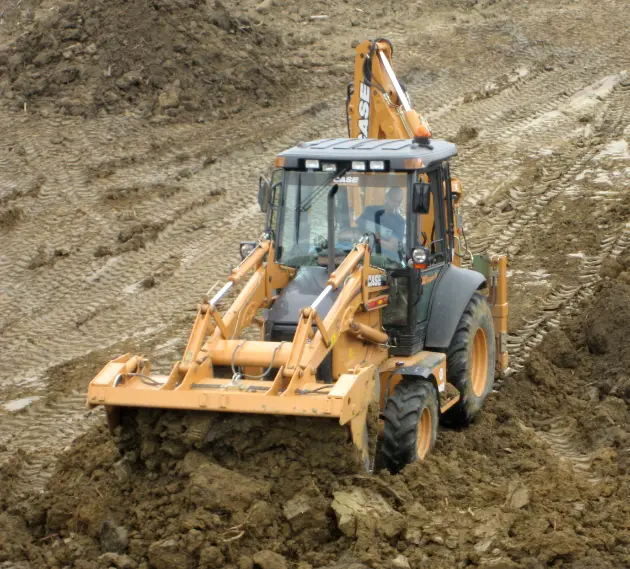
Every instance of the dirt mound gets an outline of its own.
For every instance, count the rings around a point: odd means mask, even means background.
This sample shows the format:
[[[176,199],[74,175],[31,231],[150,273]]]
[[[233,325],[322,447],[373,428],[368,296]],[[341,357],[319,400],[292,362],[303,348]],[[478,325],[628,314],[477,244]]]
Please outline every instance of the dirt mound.
[[[170,567],[214,567],[233,566],[269,569],[287,567],[288,559],[303,559],[318,567],[337,559],[339,552],[347,549],[358,531],[353,527],[358,514],[346,505],[344,532],[337,529],[331,505],[334,493],[347,477],[362,471],[354,449],[335,421],[288,418],[238,417],[191,414],[183,419],[179,413],[146,412],[125,419],[126,429],[118,441],[125,450],[122,458],[106,428],[100,428],[79,439],[64,456],[45,496],[13,508],[0,522],[6,542],[0,544],[0,561],[23,559],[35,566],[118,567],[152,566],[158,569]],[[364,509],[376,500],[379,514],[390,513],[393,517],[388,535],[402,532],[402,516],[368,488],[363,491]],[[343,508],[349,498],[340,493],[334,497]],[[131,436],[130,421],[134,423],[137,436]],[[370,531],[377,532],[374,515]]]
[[[0,89],[16,109],[28,108],[46,113],[57,111],[73,115],[92,116],[98,112],[117,113],[130,112],[144,116],[163,115],[197,118],[223,118],[254,101],[261,105],[279,96],[289,83],[294,86],[299,82],[300,69],[280,56],[283,51],[292,47],[277,32],[262,22],[252,23],[245,12],[226,7],[218,1],[206,3],[198,0],[131,0],[115,3],[99,0],[63,5],[54,15],[35,23],[30,31],[20,37],[0,55],[0,76],[4,76]]]

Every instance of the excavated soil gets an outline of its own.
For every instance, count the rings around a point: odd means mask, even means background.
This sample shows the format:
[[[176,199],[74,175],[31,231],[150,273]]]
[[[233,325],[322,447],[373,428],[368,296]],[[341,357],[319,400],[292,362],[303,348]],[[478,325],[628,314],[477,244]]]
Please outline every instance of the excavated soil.
[[[629,451],[630,353],[626,340],[630,313],[630,19],[624,2],[614,0],[364,3],[230,2],[26,0],[0,3],[0,363],[0,568],[164,569],[168,567],[249,569],[318,568],[616,568],[630,567]],[[84,410],[86,384],[109,358],[124,352],[146,353],[157,371],[167,372],[183,351],[198,299],[219,287],[238,256],[238,241],[257,238],[262,221],[254,199],[259,174],[267,172],[276,153],[300,140],[345,135],[345,87],[352,74],[353,42],[369,37],[388,37],[394,44],[394,65],[416,105],[439,136],[458,142],[459,156],[452,166],[463,182],[466,241],[472,252],[508,252],[510,273],[509,372],[498,381],[479,420],[465,431],[441,430],[433,454],[397,475],[363,473],[344,431],[329,421],[151,413],[129,418],[138,436],[108,435],[102,409]]]
[[[499,392],[492,395],[480,420],[466,431],[441,431],[436,451],[424,462],[407,467],[400,475],[364,475],[344,432],[331,420],[250,417],[147,411],[124,418],[125,431],[113,439],[102,425],[81,436],[62,455],[44,494],[17,503],[10,499],[11,469],[3,473],[4,514],[0,518],[2,560],[27,561],[31,566],[96,568],[119,567],[256,567],[260,568],[307,567],[472,567],[538,568],[547,567],[627,567],[630,562],[630,469],[629,454],[630,351],[627,346],[625,324],[630,316],[630,254],[605,266],[594,296],[581,307],[580,314],[546,337],[544,347],[529,359],[523,371],[502,381]]]
[[[61,114],[89,117],[120,113],[146,117],[166,116],[202,120],[226,118],[254,103],[264,106],[281,95],[288,87],[298,87],[306,77],[311,64],[297,57],[283,57],[309,43],[308,39],[292,33],[283,33],[266,24],[261,13],[248,14],[246,6],[227,7],[219,1],[213,2],[169,0],[109,2],[91,0],[87,2],[60,4],[42,15],[43,4],[33,25],[0,53],[0,73],[5,77],[0,89],[9,105],[19,110],[28,109],[46,116]],[[299,16],[295,3],[289,10]]]

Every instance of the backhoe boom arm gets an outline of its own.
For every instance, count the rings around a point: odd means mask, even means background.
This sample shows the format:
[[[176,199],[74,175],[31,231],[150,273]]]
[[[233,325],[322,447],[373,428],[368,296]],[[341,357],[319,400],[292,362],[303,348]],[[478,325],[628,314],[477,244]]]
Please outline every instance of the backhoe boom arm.
[[[349,137],[356,138],[397,139],[416,138],[427,141],[431,136],[430,128],[421,115],[411,108],[409,97],[398,80],[391,66],[392,46],[388,40],[379,39],[377,40],[366,40],[357,46],[355,59],[354,82],[350,85],[347,110]]]

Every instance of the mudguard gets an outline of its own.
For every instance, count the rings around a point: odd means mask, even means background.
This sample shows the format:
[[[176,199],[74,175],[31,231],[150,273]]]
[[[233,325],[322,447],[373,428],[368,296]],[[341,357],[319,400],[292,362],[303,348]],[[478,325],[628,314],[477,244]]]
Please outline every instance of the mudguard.
[[[467,305],[474,293],[486,283],[485,276],[475,271],[461,268],[454,265],[448,265],[446,269],[442,272],[434,287],[430,303],[425,348],[445,351],[449,346],[459,321]]]
[[[412,376],[424,379],[432,383],[436,391],[436,394],[439,398],[439,392],[444,390],[444,383],[443,372],[436,371],[438,367],[445,359],[445,355],[441,353],[423,352],[424,356],[415,364],[409,365],[402,367],[396,368],[396,374],[403,376]],[[439,383],[437,375],[440,376],[441,380]]]

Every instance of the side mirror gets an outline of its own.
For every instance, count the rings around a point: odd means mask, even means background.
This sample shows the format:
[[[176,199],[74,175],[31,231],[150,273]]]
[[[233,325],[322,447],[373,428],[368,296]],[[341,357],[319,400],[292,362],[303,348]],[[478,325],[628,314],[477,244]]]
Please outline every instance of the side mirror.
[[[262,176],[261,176],[259,180],[258,201],[260,208],[263,213],[267,212],[269,201],[271,186],[269,180]]]
[[[429,183],[422,182],[413,183],[412,206],[413,213],[424,214],[428,214],[430,210],[431,187]]]

